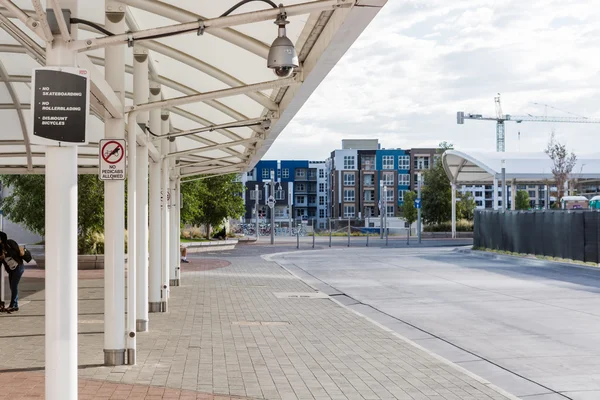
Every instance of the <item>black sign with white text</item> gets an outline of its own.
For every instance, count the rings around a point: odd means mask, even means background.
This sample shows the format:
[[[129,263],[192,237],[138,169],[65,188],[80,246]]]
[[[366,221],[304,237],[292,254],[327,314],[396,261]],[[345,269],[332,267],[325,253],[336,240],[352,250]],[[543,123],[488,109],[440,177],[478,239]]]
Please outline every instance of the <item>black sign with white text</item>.
[[[34,70],[32,83],[33,87],[33,135],[32,142],[36,144],[49,144],[53,141],[69,144],[85,144],[87,119],[89,108],[89,87],[88,70],[76,68],[41,68]]]

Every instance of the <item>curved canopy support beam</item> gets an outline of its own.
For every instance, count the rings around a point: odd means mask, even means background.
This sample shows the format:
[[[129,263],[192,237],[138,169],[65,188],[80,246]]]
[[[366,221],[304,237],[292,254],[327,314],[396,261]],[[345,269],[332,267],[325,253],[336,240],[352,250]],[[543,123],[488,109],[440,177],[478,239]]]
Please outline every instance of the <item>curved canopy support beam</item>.
[[[202,16],[166,3],[154,0],[121,0],[122,3],[134,8],[157,14],[177,22],[191,22],[208,19]],[[269,46],[264,43],[230,28],[216,29],[207,32],[214,36],[226,41],[257,55],[262,58],[267,59],[269,50]]]
[[[27,167],[28,169],[32,169],[32,161],[31,146],[26,125],[22,107],[17,94],[12,84],[9,80],[9,76],[3,64],[0,60],[0,78],[4,83],[8,91],[18,116],[22,132],[24,144],[26,149]]]

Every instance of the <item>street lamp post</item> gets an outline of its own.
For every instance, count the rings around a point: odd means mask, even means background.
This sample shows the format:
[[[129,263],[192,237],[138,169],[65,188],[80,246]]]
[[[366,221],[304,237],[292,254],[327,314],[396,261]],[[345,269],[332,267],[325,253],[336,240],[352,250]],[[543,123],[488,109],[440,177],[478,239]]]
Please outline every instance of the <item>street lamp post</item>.
[[[422,201],[417,210],[418,215],[417,216],[417,227],[418,239],[418,243],[421,244],[421,207]],[[422,176],[420,172],[419,172],[417,176],[417,196],[419,200],[420,202],[421,200],[421,192]]]
[[[380,239],[383,239],[383,229],[384,223],[383,208],[383,204],[384,200],[383,199],[384,195],[383,190],[384,188],[383,181],[380,181],[380,198],[379,202],[380,220]]]

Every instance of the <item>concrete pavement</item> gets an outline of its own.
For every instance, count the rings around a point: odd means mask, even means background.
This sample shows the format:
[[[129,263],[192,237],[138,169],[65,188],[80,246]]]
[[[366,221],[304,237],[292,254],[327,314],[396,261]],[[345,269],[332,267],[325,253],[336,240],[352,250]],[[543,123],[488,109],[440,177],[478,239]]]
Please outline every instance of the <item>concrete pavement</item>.
[[[330,294],[349,307],[372,318],[430,350],[441,355],[525,399],[546,400],[600,400],[600,270],[574,267],[515,258],[498,260],[455,252],[451,248],[373,249],[350,249],[327,250],[317,253],[294,253],[272,258],[317,288]]]

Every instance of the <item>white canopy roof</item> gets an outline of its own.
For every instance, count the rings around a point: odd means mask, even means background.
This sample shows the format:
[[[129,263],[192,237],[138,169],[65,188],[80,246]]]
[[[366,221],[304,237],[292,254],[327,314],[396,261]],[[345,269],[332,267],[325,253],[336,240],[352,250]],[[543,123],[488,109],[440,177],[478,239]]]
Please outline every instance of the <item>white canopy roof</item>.
[[[279,81],[267,66],[267,57],[270,45],[277,35],[274,12],[280,12],[261,2],[247,3],[227,17],[220,18],[221,14],[240,1],[236,0],[185,0],[171,1],[143,0],[121,0],[128,28],[132,32],[183,23],[217,21],[226,27],[207,28],[201,36],[196,32],[149,40],[134,41],[135,47],[149,53],[150,80],[162,86],[162,99],[207,94],[206,98],[190,104],[164,107],[163,112],[169,112],[171,132],[268,118],[272,121],[270,129],[264,130],[262,126],[226,127],[176,139],[176,152],[186,152],[179,157],[182,176],[243,171],[251,167],[259,160],[321,82],[388,0],[284,0],[285,11],[288,15],[287,35],[295,45],[301,66],[293,78]],[[32,31],[30,18],[39,22],[46,5],[44,0],[0,0],[0,58],[0,113],[3,128],[0,137],[0,173],[44,173],[46,147],[29,144],[28,138],[31,133],[30,110],[31,70],[45,64],[45,40]],[[97,86],[92,85],[92,107],[94,115],[88,119],[89,145],[79,147],[79,173],[95,173],[97,169],[98,141],[104,137],[103,120],[109,111]],[[104,82],[104,48],[83,49],[78,60],[82,68],[92,68],[91,77]],[[78,0],[78,18],[105,25],[105,1]],[[133,48],[126,50],[126,108],[133,105]],[[78,39],[95,39],[105,36],[92,28],[79,24]],[[33,8],[36,4],[41,6],[37,13]],[[195,167],[184,167],[193,162]],[[48,7],[57,3],[48,1]]]
[[[504,160],[505,171],[507,181],[515,180],[519,182],[533,183],[553,180],[552,169],[552,162],[544,152],[534,153],[479,152],[471,152],[467,153],[454,150],[449,150],[444,153],[442,158],[444,168],[450,180],[458,184],[481,184],[492,183],[495,178],[500,179],[502,170],[502,161]],[[600,154],[580,155],[571,175],[577,179],[600,179]]]

